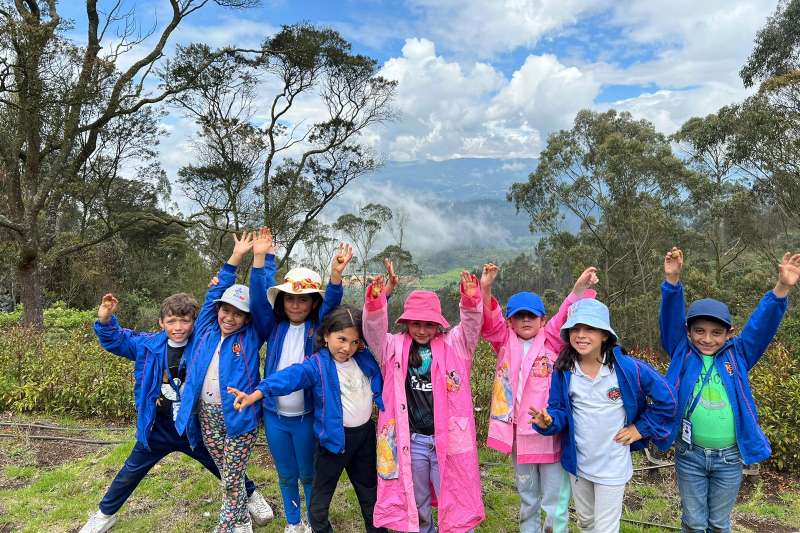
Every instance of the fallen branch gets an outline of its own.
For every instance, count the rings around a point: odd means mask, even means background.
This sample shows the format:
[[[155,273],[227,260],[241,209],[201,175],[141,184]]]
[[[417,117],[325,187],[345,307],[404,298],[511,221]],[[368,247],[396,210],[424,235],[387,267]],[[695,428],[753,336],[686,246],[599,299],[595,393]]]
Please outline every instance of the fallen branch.
[[[122,444],[130,441],[105,441],[56,436],[44,435],[38,435],[26,434],[24,437],[16,434],[0,433],[0,438],[12,438],[21,439],[23,438],[35,440],[62,441],[82,444],[97,445],[103,445]]]
[[[17,427],[48,430],[59,431],[103,431],[122,432],[131,430],[132,428],[100,427],[93,428],[87,427],[64,427],[39,423],[0,422],[0,426],[9,427]]]

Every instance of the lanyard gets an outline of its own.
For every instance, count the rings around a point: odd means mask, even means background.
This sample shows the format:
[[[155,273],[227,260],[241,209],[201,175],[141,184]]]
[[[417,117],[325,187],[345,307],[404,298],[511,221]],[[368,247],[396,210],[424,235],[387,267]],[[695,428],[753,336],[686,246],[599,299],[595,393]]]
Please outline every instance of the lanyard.
[[[704,377],[698,394],[694,397],[692,402],[685,416],[686,420],[690,418],[698,403],[701,398],[703,388],[705,387],[709,380],[712,372],[714,368],[714,361],[712,360],[711,364],[706,372]]]

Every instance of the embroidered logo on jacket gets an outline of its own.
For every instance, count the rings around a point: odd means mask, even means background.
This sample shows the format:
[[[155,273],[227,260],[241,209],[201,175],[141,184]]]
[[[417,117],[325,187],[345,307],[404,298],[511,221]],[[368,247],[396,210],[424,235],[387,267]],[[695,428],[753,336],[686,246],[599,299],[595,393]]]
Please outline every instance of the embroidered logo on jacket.
[[[725,362],[725,368],[729,376],[732,376],[733,374],[733,368],[731,362]]]
[[[614,402],[619,401],[621,398],[621,392],[619,388],[620,387],[612,387],[608,389],[607,394],[608,399]]]

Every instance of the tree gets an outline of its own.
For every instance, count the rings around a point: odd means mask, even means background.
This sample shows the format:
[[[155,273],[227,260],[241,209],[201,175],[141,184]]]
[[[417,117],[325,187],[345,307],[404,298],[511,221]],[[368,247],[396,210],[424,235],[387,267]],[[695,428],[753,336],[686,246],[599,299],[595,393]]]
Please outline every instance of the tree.
[[[202,125],[202,146],[215,148],[219,159],[224,145],[249,146],[252,153],[257,154],[260,166],[256,188],[230,191],[227,197],[255,197],[249,204],[252,214],[271,229],[284,253],[279,266],[284,265],[296,245],[310,239],[315,220],[327,205],[353,180],[376,169],[379,162],[360,138],[366,129],[392,119],[394,114],[391,104],[397,83],[377,76],[377,64],[374,59],[350,53],[351,46],[335,31],[302,24],[285,27],[255,50],[238,50],[235,58],[218,77],[220,85],[213,90],[199,89],[182,94],[177,100]],[[306,117],[295,116],[297,103],[314,99],[324,111],[324,116],[309,126],[304,124]],[[197,48],[182,51],[179,65],[205,63],[209,52]],[[263,83],[257,88],[277,87],[270,97],[258,93],[247,82],[258,79]],[[258,116],[267,116],[265,123],[255,124],[251,110],[258,110]],[[193,71],[175,68],[176,80]],[[211,219],[207,208],[201,206],[205,217]]]
[[[368,283],[368,272],[372,251],[378,234],[386,223],[393,217],[390,208],[383,205],[370,203],[359,209],[358,215],[349,213],[339,217],[332,227],[348,236],[352,242],[362,266],[361,284],[365,291]]]
[[[398,276],[408,278],[420,278],[421,272],[419,266],[415,263],[411,252],[395,244],[386,246],[386,248],[371,258],[370,263],[373,267],[379,270],[383,268],[385,258],[391,261]]]
[[[155,44],[146,49],[145,42],[152,35],[137,33],[132,13],[122,13],[120,1],[102,17],[95,0],[86,0],[86,46],[79,46],[65,37],[69,25],[59,14],[56,0],[1,0],[0,8],[0,129],[5,140],[0,147],[0,226],[10,232],[15,246],[15,267],[27,324],[42,326],[42,299],[41,270],[58,258],[87,249],[144,220],[166,224],[178,222],[170,217],[160,217],[148,212],[123,219],[109,218],[103,231],[62,239],[59,231],[65,205],[80,198],[90,198],[118,176],[119,168],[104,148],[104,144],[119,134],[135,139],[139,125],[148,122],[148,109],[193,85],[194,81],[186,78],[179,83],[165,83],[154,90],[150,81],[162,58],[169,38],[186,17],[208,4],[208,0],[170,0],[171,13],[166,24],[155,37]],[[123,70],[116,69],[124,55],[135,49],[138,58]],[[217,4],[237,7],[252,4],[252,0],[216,0]],[[200,73],[220,55],[216,52],[194,68]],[[115,30],[119,32],[114,42],[104,49],[106,33]]]

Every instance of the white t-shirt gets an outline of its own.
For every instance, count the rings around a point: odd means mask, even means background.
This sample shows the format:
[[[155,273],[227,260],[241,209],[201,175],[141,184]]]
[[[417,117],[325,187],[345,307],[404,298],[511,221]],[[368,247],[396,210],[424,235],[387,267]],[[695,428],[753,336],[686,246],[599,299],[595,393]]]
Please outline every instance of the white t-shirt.
[[[201,400],[206,403],[218,405],[222,403],[219,378],[219,359],[221,346],[225,338],[224,334],[220,340],[211,359],[203,384],[201,394]]]
[[[281,354],[276,370],[281,370],[297,363],[302,363],[305,358],[305,323],[297,325],[290,324],[283,342]],[[279,415],[286,416],[299,416],[306,413],[303,390],[299,390],[286,395],[277,397],[277,411]]]
[[[524,370],[529,353],[535,337],[527,340],[519,339],[522,355],[520,361],[516,399],[517,399],[517,403],[521,403],[525,384],[523,380],[524,376],[523,375]],[[530,354],[531,358],[534,354]]]
[[[357,427],[363,425],[369,420],[372,413],[372,393],[369,379],[362,371],[355,361],[351,358],[346,362],[342,363],[335,361],[339,383],[343,410],[343,427]]]
[[[578,476],[599,484],[612,485],[621,485],[627,483],[632,476],[633,470],[630,447],[615,442],[614,438],[618,431],[626,425],[626,417],[616,372],[604,364],[594,379],[587,376],[576,361],[575,369],[571,377],[569,391],[575,428],[575,437],[577,452],[577,470]]]

